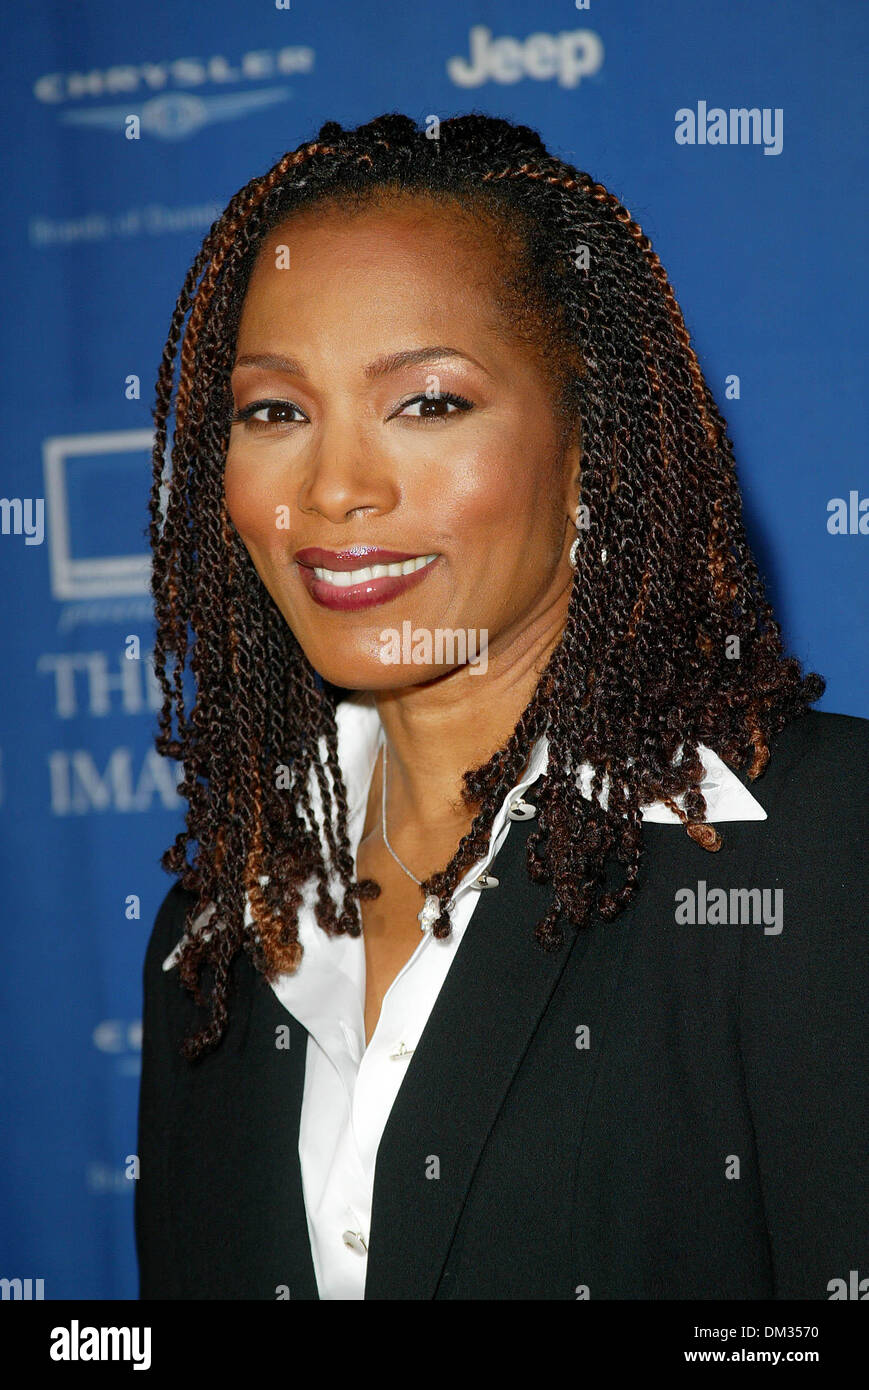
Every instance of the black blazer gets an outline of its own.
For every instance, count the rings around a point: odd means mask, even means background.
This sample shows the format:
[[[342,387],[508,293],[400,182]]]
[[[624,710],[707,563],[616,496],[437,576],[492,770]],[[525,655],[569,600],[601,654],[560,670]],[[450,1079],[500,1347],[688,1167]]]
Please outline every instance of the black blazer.
[[[767,811],[767,821],[722,823],[723,849],[708,854],[675,825],[645,823],[644,883],[633,906],[613,922],[566,930],[563,950],[547,957],[532,939],[552,890],[527,879],[523,846],[534,822],[515,822],[496,862],[500,888],[483,892],[398,1092],[377,1153],[365,1298],[370,1299],[828,1299],[832,1280],[869,1276],[867,1217],[866,851],[869,840],[869,720],[813,711],[792,722],[773,742],[770,765],[749,790]],[[162,961],[180,938],[188,896],[174,885],[159,910],[146,956],[136,1224],[142,1299],[233,1299],[318,1298],[304,1211],[297,1144],[308,1035],[242,953],[236,959],[228,1032],[215,1052],[191,1065],[176,1050],[194,1016],[189,998]],[[783,930],[772,935],[761,925],[678,925],[675,894],[701,881],[712,887],[783,889]],[[290,1050],[275,1047],[275,1029],[290,1023]],[[440,1178],[425,1176],[431,1154],[440,1158]]]

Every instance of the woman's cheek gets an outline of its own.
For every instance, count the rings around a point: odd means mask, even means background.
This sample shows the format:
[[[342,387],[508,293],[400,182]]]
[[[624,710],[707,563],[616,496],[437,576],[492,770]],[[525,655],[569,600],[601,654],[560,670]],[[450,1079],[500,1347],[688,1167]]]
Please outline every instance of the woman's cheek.
[[[227,510],[232,521],[242,538],[261,547],[269,545],[277,535],[278,502],[274,491],[265,480],[258,480],[253,472],[240,464],[234,465],[228,460],[224,477],[224,490]]]
[[[427,474],[426,488],[437,507],[438,513],[458,527],[492,525],[505,519],[505,502],[512,498],[511,471],[505,460],[505,449],[490,449],[473,453],[464,453],[445,467],[434,466]]]

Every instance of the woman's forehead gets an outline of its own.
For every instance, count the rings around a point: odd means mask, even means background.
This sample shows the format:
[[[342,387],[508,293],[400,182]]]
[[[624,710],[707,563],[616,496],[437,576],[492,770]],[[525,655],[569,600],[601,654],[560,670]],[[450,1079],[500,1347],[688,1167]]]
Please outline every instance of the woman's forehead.
[[[420,220],[417,210],[408,220],[400,208],[396,214],[374,212],[366,222],[339,217],[317,220],[307,212],[305,223],[286,223],[267,234],[244,296],[243,324],[280,330],[309,321],[312,327],[329,318],[377,327],[387,306],[407,332],[439,335],[431,341],[442,341],[445,333],[462,331],[490,344],[490,351],[524,346],[510,330],[510,315],[503,310],[506,258],[502,247],[462,223]]]
[[[257,255],[257,267],[272,266],[277,249],[284,244],[307,266],[332,247],[354,257],[366,256],[377,262],[386,257],[415,258],[447,277],[461,268],[464,275],[486,280],[500,268],[502,274],[512,252],[502,228],[457,203],[443,204],[425,197],[402,196],[383,203],[378,202],[359,208],[332,204],[302,208],[267,233]]]

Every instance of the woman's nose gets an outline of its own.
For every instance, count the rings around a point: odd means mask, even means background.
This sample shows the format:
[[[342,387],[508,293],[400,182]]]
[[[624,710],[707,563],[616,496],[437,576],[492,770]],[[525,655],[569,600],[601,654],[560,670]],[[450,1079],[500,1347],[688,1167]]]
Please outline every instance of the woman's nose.
[[[396,505],[400,492],[393,465],[359,427],[358,422],[352,427],[333,425],[323,432],[306,464],[298,495],[298,508],[304,512],[316,512],[335,524],[341,524],[352,513],[387,512]]]

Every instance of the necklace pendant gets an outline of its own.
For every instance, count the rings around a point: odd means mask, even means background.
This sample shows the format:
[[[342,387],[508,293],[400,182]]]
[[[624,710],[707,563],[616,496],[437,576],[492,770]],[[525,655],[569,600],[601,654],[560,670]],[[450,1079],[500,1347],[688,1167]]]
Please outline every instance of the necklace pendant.
[[[439,917],[441,909],[439,897],[432,895],[428,895],[425,900],[424,906],[418,914],[418,919],[423,932],[429,929]]]

